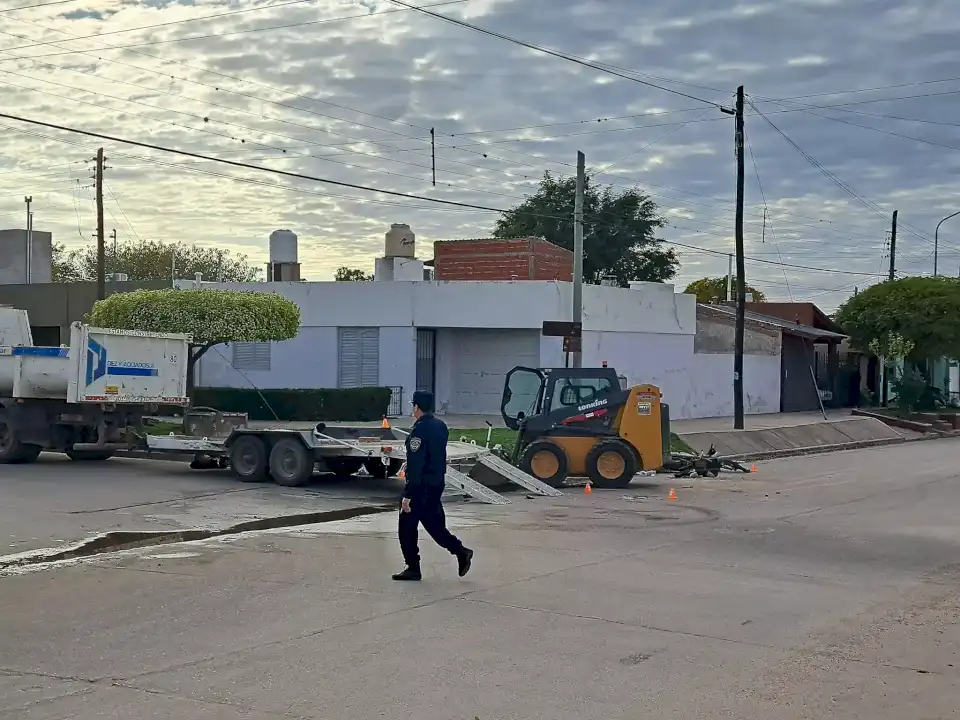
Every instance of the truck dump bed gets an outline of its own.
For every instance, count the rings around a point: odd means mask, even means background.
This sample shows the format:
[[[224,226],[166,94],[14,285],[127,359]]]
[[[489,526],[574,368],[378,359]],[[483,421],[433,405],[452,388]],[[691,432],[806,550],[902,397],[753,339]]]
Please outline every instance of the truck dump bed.
[[[190,337],[183,334],[169,334],[96,328],[77,323],[71,325],[70,346],[50,347],[33,347],[25,311],[0,307],[0,335],[4,344],[0,347],[0,398],[57,400],[69,403],[150,404],[186,404],[188,400],[186,390],[187,365]]]

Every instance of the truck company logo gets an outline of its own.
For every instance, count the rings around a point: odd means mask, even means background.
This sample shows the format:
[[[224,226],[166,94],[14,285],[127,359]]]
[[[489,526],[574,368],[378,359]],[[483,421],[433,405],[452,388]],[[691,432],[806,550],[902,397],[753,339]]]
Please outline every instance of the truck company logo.
[[[604,406],[608,404],[608,399],[601,399],[584,405],[578,406],[577,410],[580,412],[591,410]]]
[[[150,377],[158,376],[158,368],[148,363],[116,361],[108,361],[107,352],[105,347],[92,338],[88,338],[87,365],[86,381],[88,386],[94,382],[105,376]]]

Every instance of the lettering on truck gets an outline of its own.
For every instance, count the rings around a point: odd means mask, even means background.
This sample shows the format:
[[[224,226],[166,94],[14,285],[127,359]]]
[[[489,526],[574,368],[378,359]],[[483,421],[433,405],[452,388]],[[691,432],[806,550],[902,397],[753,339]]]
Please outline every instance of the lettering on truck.
[[[159,372],[155,365],[149,363],[126,361],[113,361],[108,359],[107,349],[101,344],[92,338],[88,338],[86,383],[88,386],[105,376],[150,377],[158,376]]]

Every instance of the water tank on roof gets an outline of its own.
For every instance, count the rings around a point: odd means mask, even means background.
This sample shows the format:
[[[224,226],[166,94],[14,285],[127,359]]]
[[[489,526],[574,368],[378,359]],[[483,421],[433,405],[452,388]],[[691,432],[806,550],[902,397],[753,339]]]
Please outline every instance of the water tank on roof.
[[[271,233],[269,237],[269,256],[271,265],[279,263],[298,263],[298,238],[295,233],[287,229],[279,229]]]
[[[392,224],[390,229],[385,235],[385,253],[384,257],[389,258],[393,257],[410,258],[415,258],[415,235],[408,224]]]

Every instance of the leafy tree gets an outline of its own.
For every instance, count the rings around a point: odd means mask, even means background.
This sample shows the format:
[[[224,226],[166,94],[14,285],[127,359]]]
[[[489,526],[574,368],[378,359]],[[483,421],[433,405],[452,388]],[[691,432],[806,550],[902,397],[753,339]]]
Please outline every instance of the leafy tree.
[[[361,270],[343,266],[336,270],[334,278],[335,281],[345,281],[349,282],[358,281],[372,281],[374,278],[372,274],[368,274]]]
[[[230,251],[214,247],[201,247],[179,242],[171,243],[143,240],[134,242],[122,242],[115,247],[108,242],[105,249],[105,268],[107,273],[126,273],[131,281],[163,280],[171,278],[171,270],[175,269],[178,278],[192,277],[199,271],[208,281],[253,282],[260,279],[261,269],[251,265],[246,255],[232,255]],[[95,245],[67,251],[62,244],[54,244],[52,261],[54,282],[93,281],[97,276],[97,258]]]
[[[874,285],[848,299],[837,311],[836,318],[849,336],[853,345],[862,350],[870,350],[885,357],[892,357],[900,354],[912,360],[921,360],[942,356],[960,358],[960,280],[941,277],[909,277]]]
[[[93,326],[129,330],[187,333],[192,335],[188,365],[188,383],[192,390],[195,363],[212,347],[227,342],[280,341],[296,337],[300,326],[300,310],[295,303],[274,293],[237,291],[213,289],[161,290],[142,290],[126,293],[116,293],[95,303],[85,320]]]
[[[690,283],[683,292],[696,295],[698,303],[710,303],[716,298],[724,300],[726,296],[727,278],[725,276],[713,278],[706,277]],[[753,295],[754,302],[766,302],[766,295],[750,285],[746,285],[745,292]],[[737,279],[733,277],[732,288],[733,297],[736,298],[737,284]]]
[[[593,185],[588,174],[584,191],[584,248],[583,269],[585,282],[597,284],[607,275],[612,275],[620,286],[626,287],[631,280],[661,282],[675,277],[679,263],[674,251],[664,247],[655,232],[666,224],[653,201],[638,189],[616,192],[610,187],[599,188]],[[497,238],[539,237],[566,249],[573,250],[573,224],[576,187],[576,179],[553,175],[546,171],[537,191],[520,204],[502,214],[497,221],[492,235]]]

